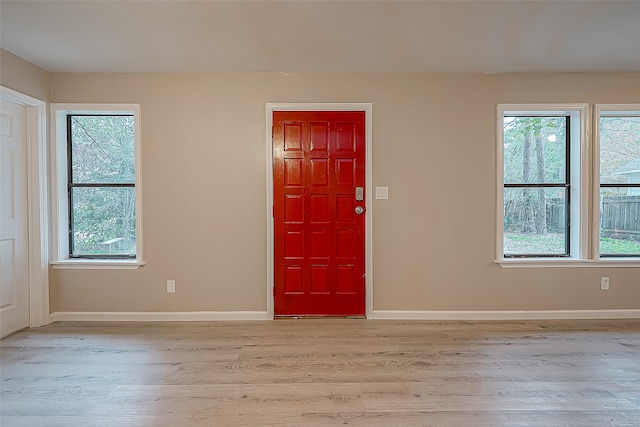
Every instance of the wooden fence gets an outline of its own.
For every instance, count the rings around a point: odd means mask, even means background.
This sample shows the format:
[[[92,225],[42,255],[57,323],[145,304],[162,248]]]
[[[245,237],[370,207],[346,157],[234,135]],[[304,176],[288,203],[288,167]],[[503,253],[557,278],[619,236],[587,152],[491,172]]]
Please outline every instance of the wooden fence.
[[[600,210],[601,220],[601,232],[603,237],[612,237],[620,239],[625,239],[640,240],[640,196],[628,196],[624,197],[606,197],[601,200]],[[566,207],[565,209],[564,199],[547,199],[547,230],[550,232],[563,232],[565,228]]]
[[[600,211],[601,215],[601,232],[603,237],[613,237],[623,239],[627,239],[640,240],[640,196],[629,196],[625,197],[604,197],[601,201]]]

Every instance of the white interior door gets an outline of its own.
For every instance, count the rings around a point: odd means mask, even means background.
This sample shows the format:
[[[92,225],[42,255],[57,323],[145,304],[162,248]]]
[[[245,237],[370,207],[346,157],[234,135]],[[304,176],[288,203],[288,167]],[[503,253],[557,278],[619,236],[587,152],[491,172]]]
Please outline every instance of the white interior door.
[[[0,338],[15,331],[29,326],[29,297],[28,240],[27,181],[27,154],[26,107],[4,99],[0,101],[0,269]]]

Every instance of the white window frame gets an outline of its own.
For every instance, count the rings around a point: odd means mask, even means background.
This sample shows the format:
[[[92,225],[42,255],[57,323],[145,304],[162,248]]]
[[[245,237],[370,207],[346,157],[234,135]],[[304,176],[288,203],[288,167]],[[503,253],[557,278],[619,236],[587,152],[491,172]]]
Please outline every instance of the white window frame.
[[[593,192],[592,196],[594,201],[592,214],[594,219],[593,224],[592,235],[595,236],[592,243],[592,252],[595,258],[603,261],[622,262],[632,263],[635,262],[640,266],[640,257],[612,257],[600,258],[600,183],[601,179],[600,174],[600,118],[603,113],[615,113],[621,115],[630,115],[637,116],[640,112],[640,104],[595,104],[593,116],[593,169],[594,171],[592,183]]]
[[[141,152],[140,117],[140,104],[67,104],[53,103],[51,107],[51,184],[52,206],[52,259],[51,264],[54,269],[136,269],[145,264],[143,256],[143,229]],[[66,118],[68,114],[94,114],[98,115],[117,114],[130,114],[134,116],[135,183],[136,205],[136,259],[99,259],[71,258],[69,254],[69,238],[67,183],[67,137]]]
[[[596,105],[592,118],[590,104],[581,103],[575,104],[498,104],[496,118],[496,255],[495,262],[502,267],[640,267],[640,258],[610,258],[600,259],[598,251],[599,245],[599,172],[599,155],[599,145],[596,137],[593,142],[591,128],[599,117],[599,111],[611,111],[617,106],[609,105],[605,107]],[[571,149],[570,153],[571,169],[571,210],[570,214],[571,228],[571,252],[568,257],[549,258],[527,257],[505,258],[503,245],[504,227],[504,115],[571,115]]]

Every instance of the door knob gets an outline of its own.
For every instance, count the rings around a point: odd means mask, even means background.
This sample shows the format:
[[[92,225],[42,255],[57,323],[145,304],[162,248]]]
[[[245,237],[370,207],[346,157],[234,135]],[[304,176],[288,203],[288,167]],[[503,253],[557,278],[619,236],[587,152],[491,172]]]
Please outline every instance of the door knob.
[[[355,213],[359,215],[360,215],[364,212],[364,208],[361,206],[357,206],[355,209]]]

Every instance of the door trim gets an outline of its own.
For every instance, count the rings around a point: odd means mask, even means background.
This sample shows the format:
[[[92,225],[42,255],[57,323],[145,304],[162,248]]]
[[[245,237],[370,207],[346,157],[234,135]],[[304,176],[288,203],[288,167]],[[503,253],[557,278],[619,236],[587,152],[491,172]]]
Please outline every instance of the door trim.
[[[46,134],[46,103],[40,100],[0,85],[0,98],[26,107],[27,111],[26,123],[27,133],[27,172],[28,176],[27,191],[28,230],[29,296],[29,327],[39,327],[50,323],[49,308],[49,285],[48,198],[48,187],[47,164],[48,160]]]
[[[365,204],[366,213],[365,222],[365,313],[367,318],[371,318],[373,310],[372,221],[373,205],[372,201],[373,191],[372,134],[372,103],[266,103],[266,135],[265,139],[266,167],[266,207],[267,229],[267,288],[266,292],[267,298],[267,317],[274,318],[274,241],[273,200],[274,196],[273,185],[273,162],[272,139],[273,115],[274,111],[365,111],[365,150],[366,184],[365,189],[366,193]]]

